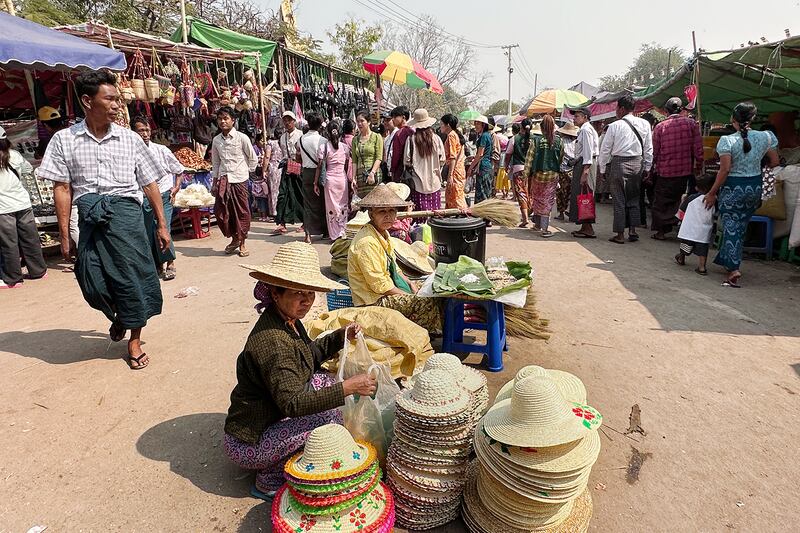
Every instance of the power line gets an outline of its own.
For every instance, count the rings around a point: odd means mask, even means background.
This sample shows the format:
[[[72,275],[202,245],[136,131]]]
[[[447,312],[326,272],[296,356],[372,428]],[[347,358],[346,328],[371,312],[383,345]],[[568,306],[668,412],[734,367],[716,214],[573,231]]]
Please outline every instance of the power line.
[[[532,78],[533,78],[537,75],[533,72],[533,70],[530,66],[522,50],[520,48],[519,54],[523,64],[526,70],[528,75]]]
[[[525,82],[532,86],[533,84],[532,78],[527,75],[525,69],[521,67],[521,65],[516,58],[513,58],[512,61],[517,70],[517,72],[522,78]]]

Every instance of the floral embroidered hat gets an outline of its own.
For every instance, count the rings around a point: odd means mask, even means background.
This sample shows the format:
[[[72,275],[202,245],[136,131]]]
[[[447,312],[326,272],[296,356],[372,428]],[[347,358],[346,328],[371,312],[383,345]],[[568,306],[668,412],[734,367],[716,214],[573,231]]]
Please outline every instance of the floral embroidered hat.
[[[483,417],[483,425],[486,433],[497,441],[507,445],[527,447],[541,447],[556,446],[572,442],[583,438],[587,432],[596,430],[601,424],[602,416],[592,407],[569,402],[565,399],[552,379],[544,376],[530,376],[517,381],[514,386],[511,398],[499,402]]]
[[[586,389],[582,381],[575,375],[559,370],[547,369],[534,365],[530,365],[522,368],[516,374],[514,379],[506,383],[499,391],[494,401],[495,404],[505,399],[511,398],[513,387],[516,382],[526,377],[533,376],[546,376],[553,380],[564,397],[568,401],[582,404],[586,404],[587,394]]]
[[[317,481],[334,483],[339,480],[360,474],[371,467],[376,459],[376,451],[371,444],[364,442],[356,442],[346,428],[337,424],[327,424],[314,429],[310,434],[303,450],[288,460],[285,466],[285,472],[290,478],[312,482]]]
[[[274,533],[348,533],[352,532],[369,533],[388,533],[393,529],[395,520],[395,509],[392,493],[383,483],[379,483],[368,495],[355,504],[328,514],[310,514],[291,497],[286,485],[279,489],[273,501],[271,515]]]

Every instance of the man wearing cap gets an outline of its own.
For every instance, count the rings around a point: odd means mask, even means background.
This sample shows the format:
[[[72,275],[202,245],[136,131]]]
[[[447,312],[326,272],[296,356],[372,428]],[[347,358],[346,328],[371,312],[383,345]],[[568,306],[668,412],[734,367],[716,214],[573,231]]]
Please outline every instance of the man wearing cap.
[[[665,110],[670,114],[667,118],[655,126],[653,137],[653,172],[656,176],[654,187],[654,199],[652,207],[652,229],[656,231],[652,238],[663,241],[677,222],[676,218],[682,195],[686,192],[687,184],[693,176],[701,171],[703,160],[703,145],[699,126],[696,121],[688,117],[681,116],[682,104],[680,97],[672,97],[665,103]]]
[[[609,185],[613,200],[614,215],[613,222],[613,230],[616,235],[609,239],[613,243],[624,244],[624,231],[627,226],[629,232],[628,241],[633,242],[639,241],[636,227],[641,224],[640,195],[643,176],[651,170],[653,154],[651,126],[647,121],[633,115],[635,104],[633,97],[626,94],[617,103],[617,120],[608,126],[601,146],[598,162],[601,175],[608,173]]]
[[[579,220],[577,198],[585,187],[589,193],[593,193],[596,186],[596,158],[599,150],[597,132],[590,123],[591,113],[588,107],[581,107],[573,112],[575,125],[579,127],[575,145],[575,161],[572,174],[571,190],[569,208],[569,221],[581,225],[581,229],[571,232],[575,238],[596,238],[593,226],[595,219]]]
[[[404,170],[404,152],[406,141],[415,131],[407,125],[410,115],[410,110],[405,106],[398,106],[392,110],[390,114],[394,125],[397,130],[392,139],[389,168],[392,181],[398,182],[402,181]]]
[[[282,118],[285,130],[278,142],[281,153],[281,161],[279,166],[282,170],[276,209],[276,221],[277,227],[271,235],[280,235],[288,232],[286,225],[302,222],[303,216],[301,167],[297,158],[296,146],[303,134],[301,130],[297,128],[297,116],[291,111],[284,111]]]
[[[83,72],[75,80],[75,88],[86,115],[85,121],[56,133],[50,143],[37,173],[40,178],[54,181],[54,196],[61,238],[61,250],[66,259],[69,255],[69,224],[70,198],[78,207],[81,232],[75,272],[84,297],[92,307],[103,312],[112,323],[109,331],[112,341],[122,341],[127,329],[132,331],[127,347],[130,369],[143,369],[150,360],[141,348],[141,333],[149,318],[161,313],[162,299],[160,284],[149,248],[142,211],[143,192],[151,203],[158,226],[157,233],[161,249],[166,250],[171,242],[156,180],[161,174],[161,167],[138,135],[113,123],[120,111],[120,99],[114,73],[103,70]]]

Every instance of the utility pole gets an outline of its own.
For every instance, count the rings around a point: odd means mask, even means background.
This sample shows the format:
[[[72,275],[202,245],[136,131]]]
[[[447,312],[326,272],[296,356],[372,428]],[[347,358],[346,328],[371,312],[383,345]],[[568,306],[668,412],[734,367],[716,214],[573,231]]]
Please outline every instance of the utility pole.
[[[511,117],[512,111],[512,75],[513,71],[512,62],[512,58],[511,53],[513,48],[518,48],[519,46],[518,44],[508,45],[500,47],[507,51],[503,53],[505,53],[508,58],[508,89],[507,112],[507,116]]]
[[[533,91],[534,98],[538,93],[538,73],[535,73],[534,84],[534,93]]]

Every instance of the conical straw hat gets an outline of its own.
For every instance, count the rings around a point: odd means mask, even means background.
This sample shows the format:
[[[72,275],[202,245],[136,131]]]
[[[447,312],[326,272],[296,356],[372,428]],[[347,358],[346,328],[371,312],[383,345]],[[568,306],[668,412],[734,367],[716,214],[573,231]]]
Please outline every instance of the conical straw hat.
[[[547,376],[555,382],[562,394],[568,401],[582,404],[586,404],[586,389],[583,383],[577,376],[560,370],[547,369],[534,365],[530,365],[522,368],[516,374],[514,379],[506,383],[499,391],[494,401],[495,404],[502,400],[510,398],[514,384],[519,380],[529,376]]]
[[[309,244],[301,242],[291,242],[280,245],[270,265],[249,265],[243,264],[239,266],[251,271],[250,275],[254,278],[270,285],[296,290],[313,290],[319,292],[325,292],[338,289],[345,289],[346,287],[322,275],[320,268],[319,256],[316,250]]]
[[[297,454],[287,461],[285,468],[285,472],[294,478],[305,480],[336,480],[357,474],[369,468],[376,459],[376,452],[370,443],[357,443],[347,429],[337,424],[326,424],[311,431],[303,451]]]
[[[564,444],[581,439],[590,428],[597,428],[602,417],[593,414],[590,420],[584,420],[583,411],[573,412],[574,406],[564,399],[556,385],[550,378],[541,376],[531,376],[518,381],[514,386],[511,399],[502,401],[486,414],[483,420],[486,433],[495,440],[508,445],[528,447],[544,447]],[[588,422],[588,426],[582,422]]]
[[[427,418],[445,418],[463,413],[468,407],[470,400],[469,393],[464,389],[457,386],[451,375],[442,370],[431,370],[420,375],[416,382],[416,386],[412,389],[404,391],[397,397],[397,405],[408,412]]]
[[[378,208],[382,207],[391,208],[406,208],[409,204],[401,198],[385,183],[380,183],[372,191],[363,198],[359,204],[360,209]]]

